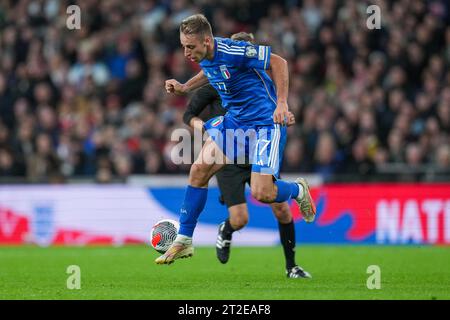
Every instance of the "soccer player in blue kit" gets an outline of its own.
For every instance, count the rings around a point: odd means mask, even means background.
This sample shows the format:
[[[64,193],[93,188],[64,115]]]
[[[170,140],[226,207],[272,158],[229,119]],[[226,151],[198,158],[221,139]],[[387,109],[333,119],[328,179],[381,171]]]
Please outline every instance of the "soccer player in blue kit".
[[[280,164],[286,140],[286,125],[288,117],[287,95],[288,91],[288,71],[287,62],[279,56],[272,53],[270,47],[251,44],[247,42],[215,37],[212,33],[211,25],[203,15],[197,14],[184,19],[180,26],[180,41],[184,49],[185,56],[192,61],[199,63],[202,69],[198,74],[183,84],[174,79],[167,80],[165,86],[167,92],[182,95],[209,83],[217,90],[221,97],[223,106],[228,111],[225,115],[210,120],[203,125],[210,135],[192,166],[189,175],[189,184],[186,190],[185,199],[180,210],[180,228],[177,236],[171,247],[161,256],[154,261],[158,264],[169,264],[178,259],[193,256],[192,236],[199,217],[206,203],[208,183],[211,177],[228,163],[235,163],[243,153],[235,150],[240,148],[235,141],[235,137],[231,137],[231,149],[229,132],[250,132],[250,141],[254,131],[255,143],[245,143],[243,151],[250,159],[252,167],[251,180],[251,195],[257,200],[265,203],[282,202],[293,199],[298,203],[305,222],[313,222],[316,211],[306,179],[299,178],[294,182],[278,180]],[[273,82],[268,75],[264,70],[271,70]]]

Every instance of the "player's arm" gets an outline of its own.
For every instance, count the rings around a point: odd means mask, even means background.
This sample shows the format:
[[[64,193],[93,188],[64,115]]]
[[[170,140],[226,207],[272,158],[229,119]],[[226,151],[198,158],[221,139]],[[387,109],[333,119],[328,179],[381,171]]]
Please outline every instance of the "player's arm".
[[[270,65],[271,75],[277,91],[277,106],[274,112],[273,117],[275,123],[287,124],[289,119],[287,99],[288,94],[289,82],[288,65],[286,60],[281,57],[277,55],[272,53],[270,56]]]
[[[214,102],[214,100],[218,98],[216,93],[214,89],[210,86],[204,86],[197,90],[192,97],[184,114],[183,119],[184,123],[188,125],[194,129],[202,130],[204,122],[198,116],[206,107]]]
[[[196,75],[185,83],[183,84],[174,79],[166,80],[165,85],[165,86],[167,93],[173,93],[177,95],[184,95],[194,90],[203,86],[208,83],[208,79],[207,78],[204,74],[203,70]]]
[[[241,50],[238,54],[234,54],[235,63],[249,68],[253,68],[261,70],[270,70],[272,79],[275,85],[277,92],[277,106],[274,112],[273,117],[274,123],[279,123],[284,125],[288,125],[289,119],[287,100],[289,83],[288,65],[286,60],[275,54],[271,53],[271,49],[270,46],[265,46],[249,44],[244,42],[232,42],[231,44],[235,47],[242,47],[233,50]]]
[[[296,122],[294,114],[290,111],[288,111],[288,120],[287,124],[288,128],[289,126],[293,126]],[[272,79],[273,82],[272,76],[270,70],[266,70],[267,75]]]

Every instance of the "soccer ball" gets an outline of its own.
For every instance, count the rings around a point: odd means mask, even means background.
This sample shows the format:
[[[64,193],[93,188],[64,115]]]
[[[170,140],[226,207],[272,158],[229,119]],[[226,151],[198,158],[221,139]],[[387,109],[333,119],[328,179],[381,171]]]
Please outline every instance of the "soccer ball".
[[[179,228],[179,224],[177,221],[169,219],[164,219],[157,222],[152,228],[150,238],[152,247],[157,251],[162,254],[166,252],[174,241],[177,235]]]

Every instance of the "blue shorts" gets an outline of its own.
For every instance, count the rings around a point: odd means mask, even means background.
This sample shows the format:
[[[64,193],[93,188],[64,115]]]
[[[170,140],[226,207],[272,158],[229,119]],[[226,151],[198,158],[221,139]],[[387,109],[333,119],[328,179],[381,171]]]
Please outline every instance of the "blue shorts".
[[[286,127],[279,124],[265,125],[248,125],[242,124],[233,118],[225,115],[211,119],[204,124],[204,128],[229,160],[234,164],[241,164],[250,163],[252,166],[252,172],[257,172],[263,174],[270,174],[278,179],[279,175],[280,167],[286,142]]]

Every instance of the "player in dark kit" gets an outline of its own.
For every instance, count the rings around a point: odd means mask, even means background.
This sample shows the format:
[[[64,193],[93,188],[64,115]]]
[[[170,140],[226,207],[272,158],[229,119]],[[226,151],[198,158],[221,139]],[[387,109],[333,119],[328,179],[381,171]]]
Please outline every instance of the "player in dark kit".
[[[245,183],[250,185],[251,171],[251,164],[229,164],[215,174],[216,176],[221,194],[221,202],[226,205],[229,211],[229,218],[220,224],[217,238],[216,247],[217,257],[221,263],[227,263],[229,258],[232,236],[233,232],[241,229],[248,223],[248,210],[245,197]],[[199,89],[193,94],[183,118],[184,122],[196,130],[202,130],[204,122],[212,118],[223,115],[227,112],[222,106],[220,94],[209,84]],[[286,274],[288,278],[311,278],[311,275],[296,264],[295,259],[295,228],[291,212],[287,202],[269,204],[278,222],[281,243],[283,247],[286,265]],[[254,40],[253,35],[243,32],[232,35],[231,39],[251,42]],[[290,113],[287,125],[291,125],[295,123],[295,119],[292,113]],[[207,108],[207,115],[200,118],[199,116]]]

